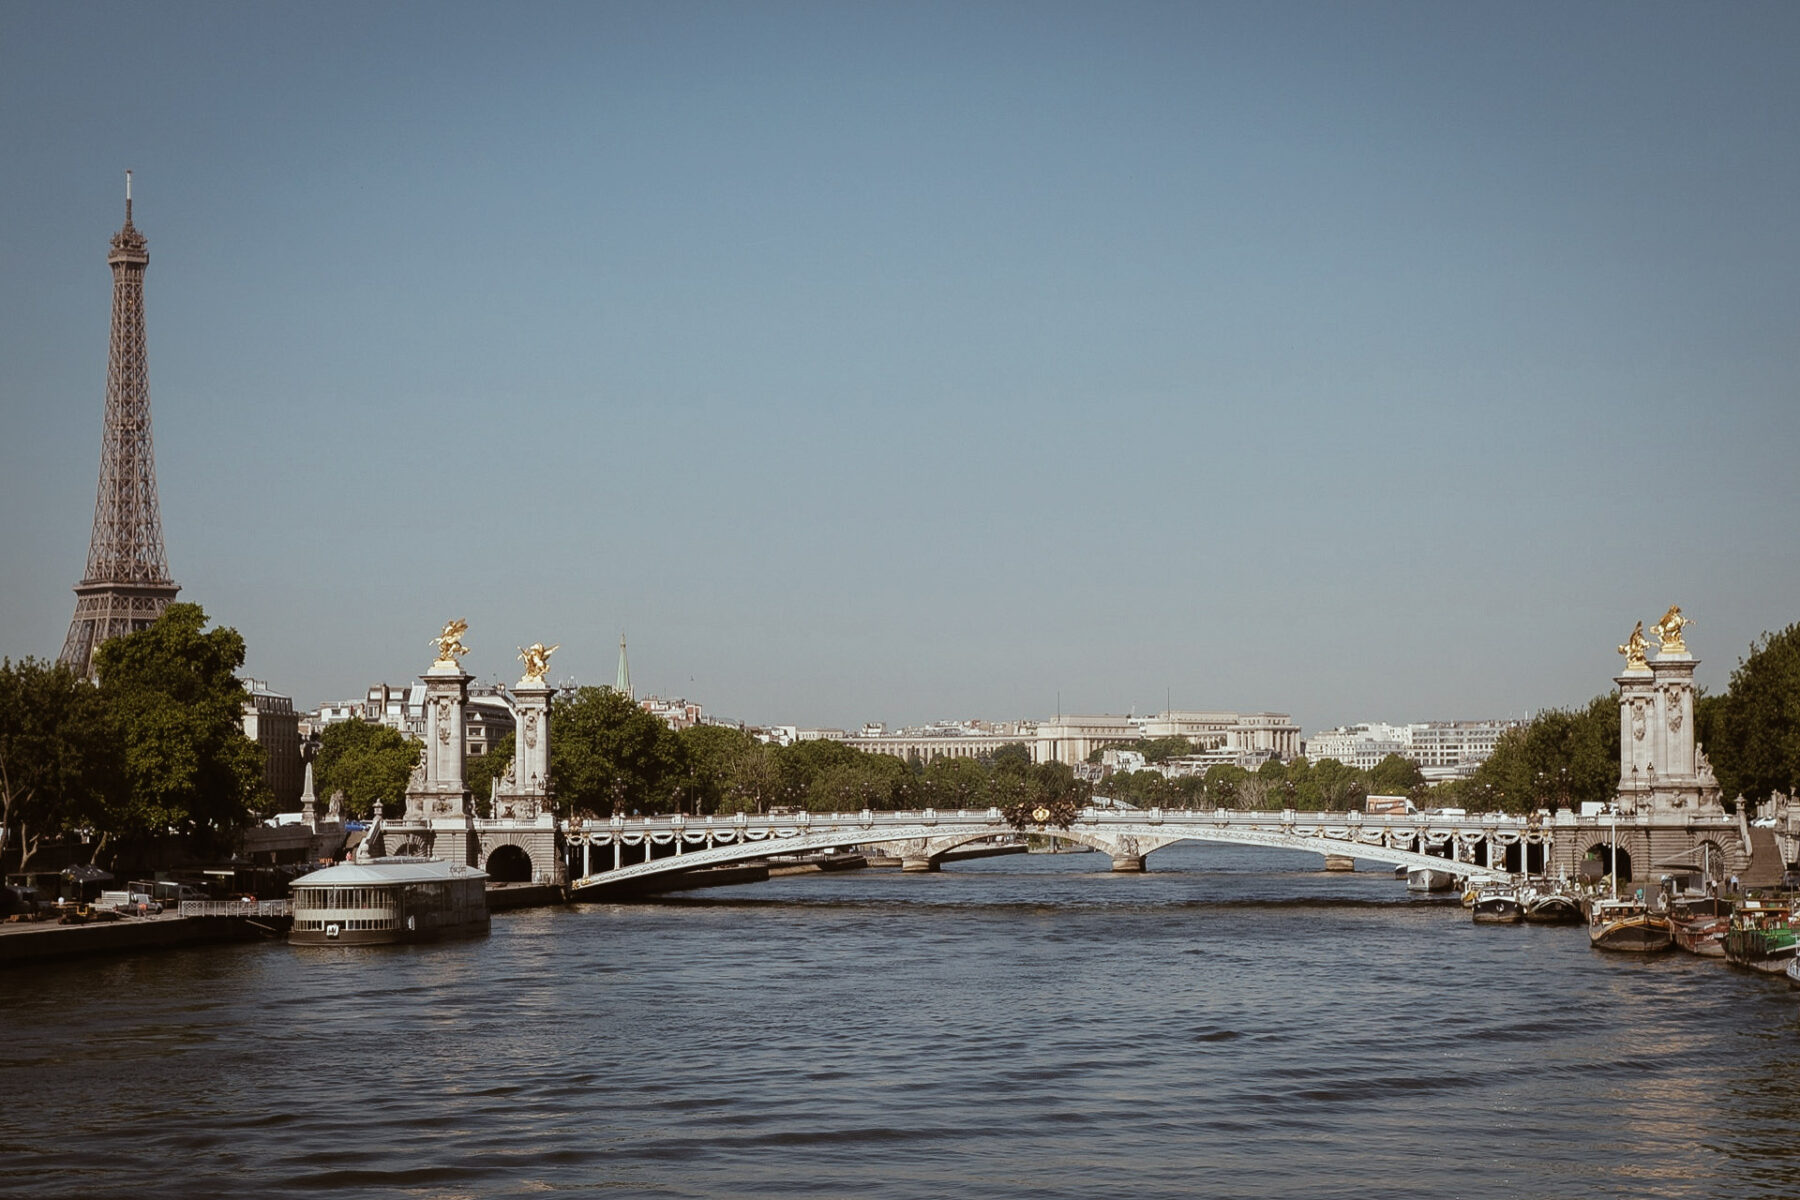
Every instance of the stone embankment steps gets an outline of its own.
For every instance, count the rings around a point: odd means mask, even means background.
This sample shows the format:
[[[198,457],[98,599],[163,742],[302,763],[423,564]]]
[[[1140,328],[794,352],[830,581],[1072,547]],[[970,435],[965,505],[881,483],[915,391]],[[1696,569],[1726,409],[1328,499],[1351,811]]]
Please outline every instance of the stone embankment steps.
[[[1774,830],[1767,828],[1753,826],[1749,828],[1750,860],[1740,879],[1740,885],[1745,889],[1779,889],[1783,884],[1785,864]]]

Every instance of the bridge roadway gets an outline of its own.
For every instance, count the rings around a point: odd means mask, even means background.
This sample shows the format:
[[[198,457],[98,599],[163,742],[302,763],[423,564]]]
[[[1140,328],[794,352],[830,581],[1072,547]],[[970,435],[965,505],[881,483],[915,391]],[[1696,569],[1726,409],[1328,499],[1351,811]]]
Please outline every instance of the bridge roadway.
[[[1032,823],[1021,830],[1003,819],[998,809],[978,810],[765,815],[617,817],[567,825],[566,842],[581,851],[580,875],[569,884],[572,893],[713,866],[854,846],[891,846],[907,870],[933,870],[945,852],[970,842],[1022,833],[1051,835],[1108,853],[1116,871],[1142,871],[1147,854],[1177,841],[1193,840],[1344,855],[1417,869],[1450,870],[1475,880],[1506,874],[1503,867],[1476,864],[1483,844],[1492,852],[1514,844],[1543,844],[1542,862],[1551,863],[1555,826],[1504,816],[1367,815],[1363,813],[1136,810],[1087,807],[1068,827]],[[626,848],[641,848],[648,861],[626,863]]]

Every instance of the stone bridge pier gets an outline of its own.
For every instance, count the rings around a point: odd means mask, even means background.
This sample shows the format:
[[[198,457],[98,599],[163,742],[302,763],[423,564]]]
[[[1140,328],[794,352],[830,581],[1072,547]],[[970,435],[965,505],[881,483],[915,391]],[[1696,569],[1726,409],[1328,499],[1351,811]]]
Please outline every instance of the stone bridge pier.
[[[1085,836],[1077,840],[1111,856],[1111,870],[1117,872],[1142,872],[1146,870],[1145,859],[1148,854],[1182,839],[1176,837],[1160,838],[1130,835],[1093,834]]]
[[[944,853],[968,841],[967,837],[945,837],[914,839],[890,843],[894,854],[901,859],[903,871],[908,872],[941,870],[941,858]]]
[[[1079,843],[1108,854],[1111,859],[1111,870],[1119,872],[1142,872],[1146,870],[1145,859],[1148,854],[1182,839],[1178,837],[1157,838],[1124,834],[1078,833],[1059,829],[1054,831],[1054,836]],[[903,871],[935,871],[940,869],[943,854],[972,840],[966,834],[892,842],[889,846],[901,861]]]

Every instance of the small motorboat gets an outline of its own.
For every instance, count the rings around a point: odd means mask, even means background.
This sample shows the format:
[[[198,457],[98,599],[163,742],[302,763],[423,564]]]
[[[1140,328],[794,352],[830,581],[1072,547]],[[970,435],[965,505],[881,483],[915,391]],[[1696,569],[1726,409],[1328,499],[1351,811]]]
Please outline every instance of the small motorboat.
[[[1453,872],[1432,869],[1417,868],[1406,871],[1407,891],[1430,893],[1450,891],[1454,888],[1457,877]]]
[[[1583,920],[1579,898],[1573,893],[1558,887],[1530,888],[1522,897],[1523,918],[1526,922],[1542,924],[1579,924]]]
[[[1518,891],[1509,884],[1488,884],[1479,888],[1471,908],[1472,919],[1478,923],[1519,923],[1523,918],[1523,906]]]

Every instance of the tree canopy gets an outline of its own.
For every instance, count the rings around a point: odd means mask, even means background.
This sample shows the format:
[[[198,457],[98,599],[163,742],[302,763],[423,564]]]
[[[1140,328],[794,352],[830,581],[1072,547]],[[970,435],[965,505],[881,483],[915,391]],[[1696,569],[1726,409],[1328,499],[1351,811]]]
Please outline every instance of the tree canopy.
[[[673,800],[673,789],[683,777],[684,762],[681,744],[666,724],[611,687],[583,687],[571,698],[558,700],[551,709],[551,768],[558,812],[603,816],[617,812],[664,810]]]
[[[1705,744],[1725,796],[1741,795],[1760,801],[1776,790],[1793,795],[1800,787],[1800,623],[1773,634],[1764,634],[1732,673],[1728,691],[1722,697],[1703,699],[1696,715],[1697,733]]]
[[[491,806],[495,781],[501,779],[514,758],[516,749],[516,732],[509,731],[488,749],[486,754],[467,757],[464,772],[465,785],[470,789],[477,814],[484,817],[492,817]]]
[[[1581,709],[1549,709],[1539,712],[1532,720],[1503,734],[1491,755],[1461,789],[1470,806],[1510,812],[1528,812],[1543,807],[1572,807],[1582,802],[1609,802],[1616,793],[1620,747],[1617,692],[1598,696]]]
[[[1142,754],[1147,763],[1161,763],[1171,758],[1187,756],[1195,753],[1195,746],[1189,738],[1178,736],[1170,736],[1140,742],[1130,747]]]
[[[87,679],[60,663],[29,658],[0,663],[0,861],[10,849],[22,871],[46,836],[54,837],[75,826],[95,823],[122,782],[122,761],[109,730],[102,694]]]
[[[372,815],[374,802],[381,800],[385,819],[395,819],[404,812],[405,795],[411,773],[420,757],[422,744],[388,726],[356,720],[337,722],[323,729],[314,763],[315,793],[324,798],[341,789],[345,797],[346,815],[364,819]]]
[[[108,639],[98,649],[94,659],[109,723],[123,757],[122,786],[110,792],[100,818],[104,834],[131,837],[173,830],[197,836],[202,843],[247,821],[253,805],[266,799],[261,748],[242,731],[243,688],[234,673],[244,662],[245,644],[238,632],[225,626],[206,632],[207,614],[195,603],[170,604],[158,620],[142,630]]]

